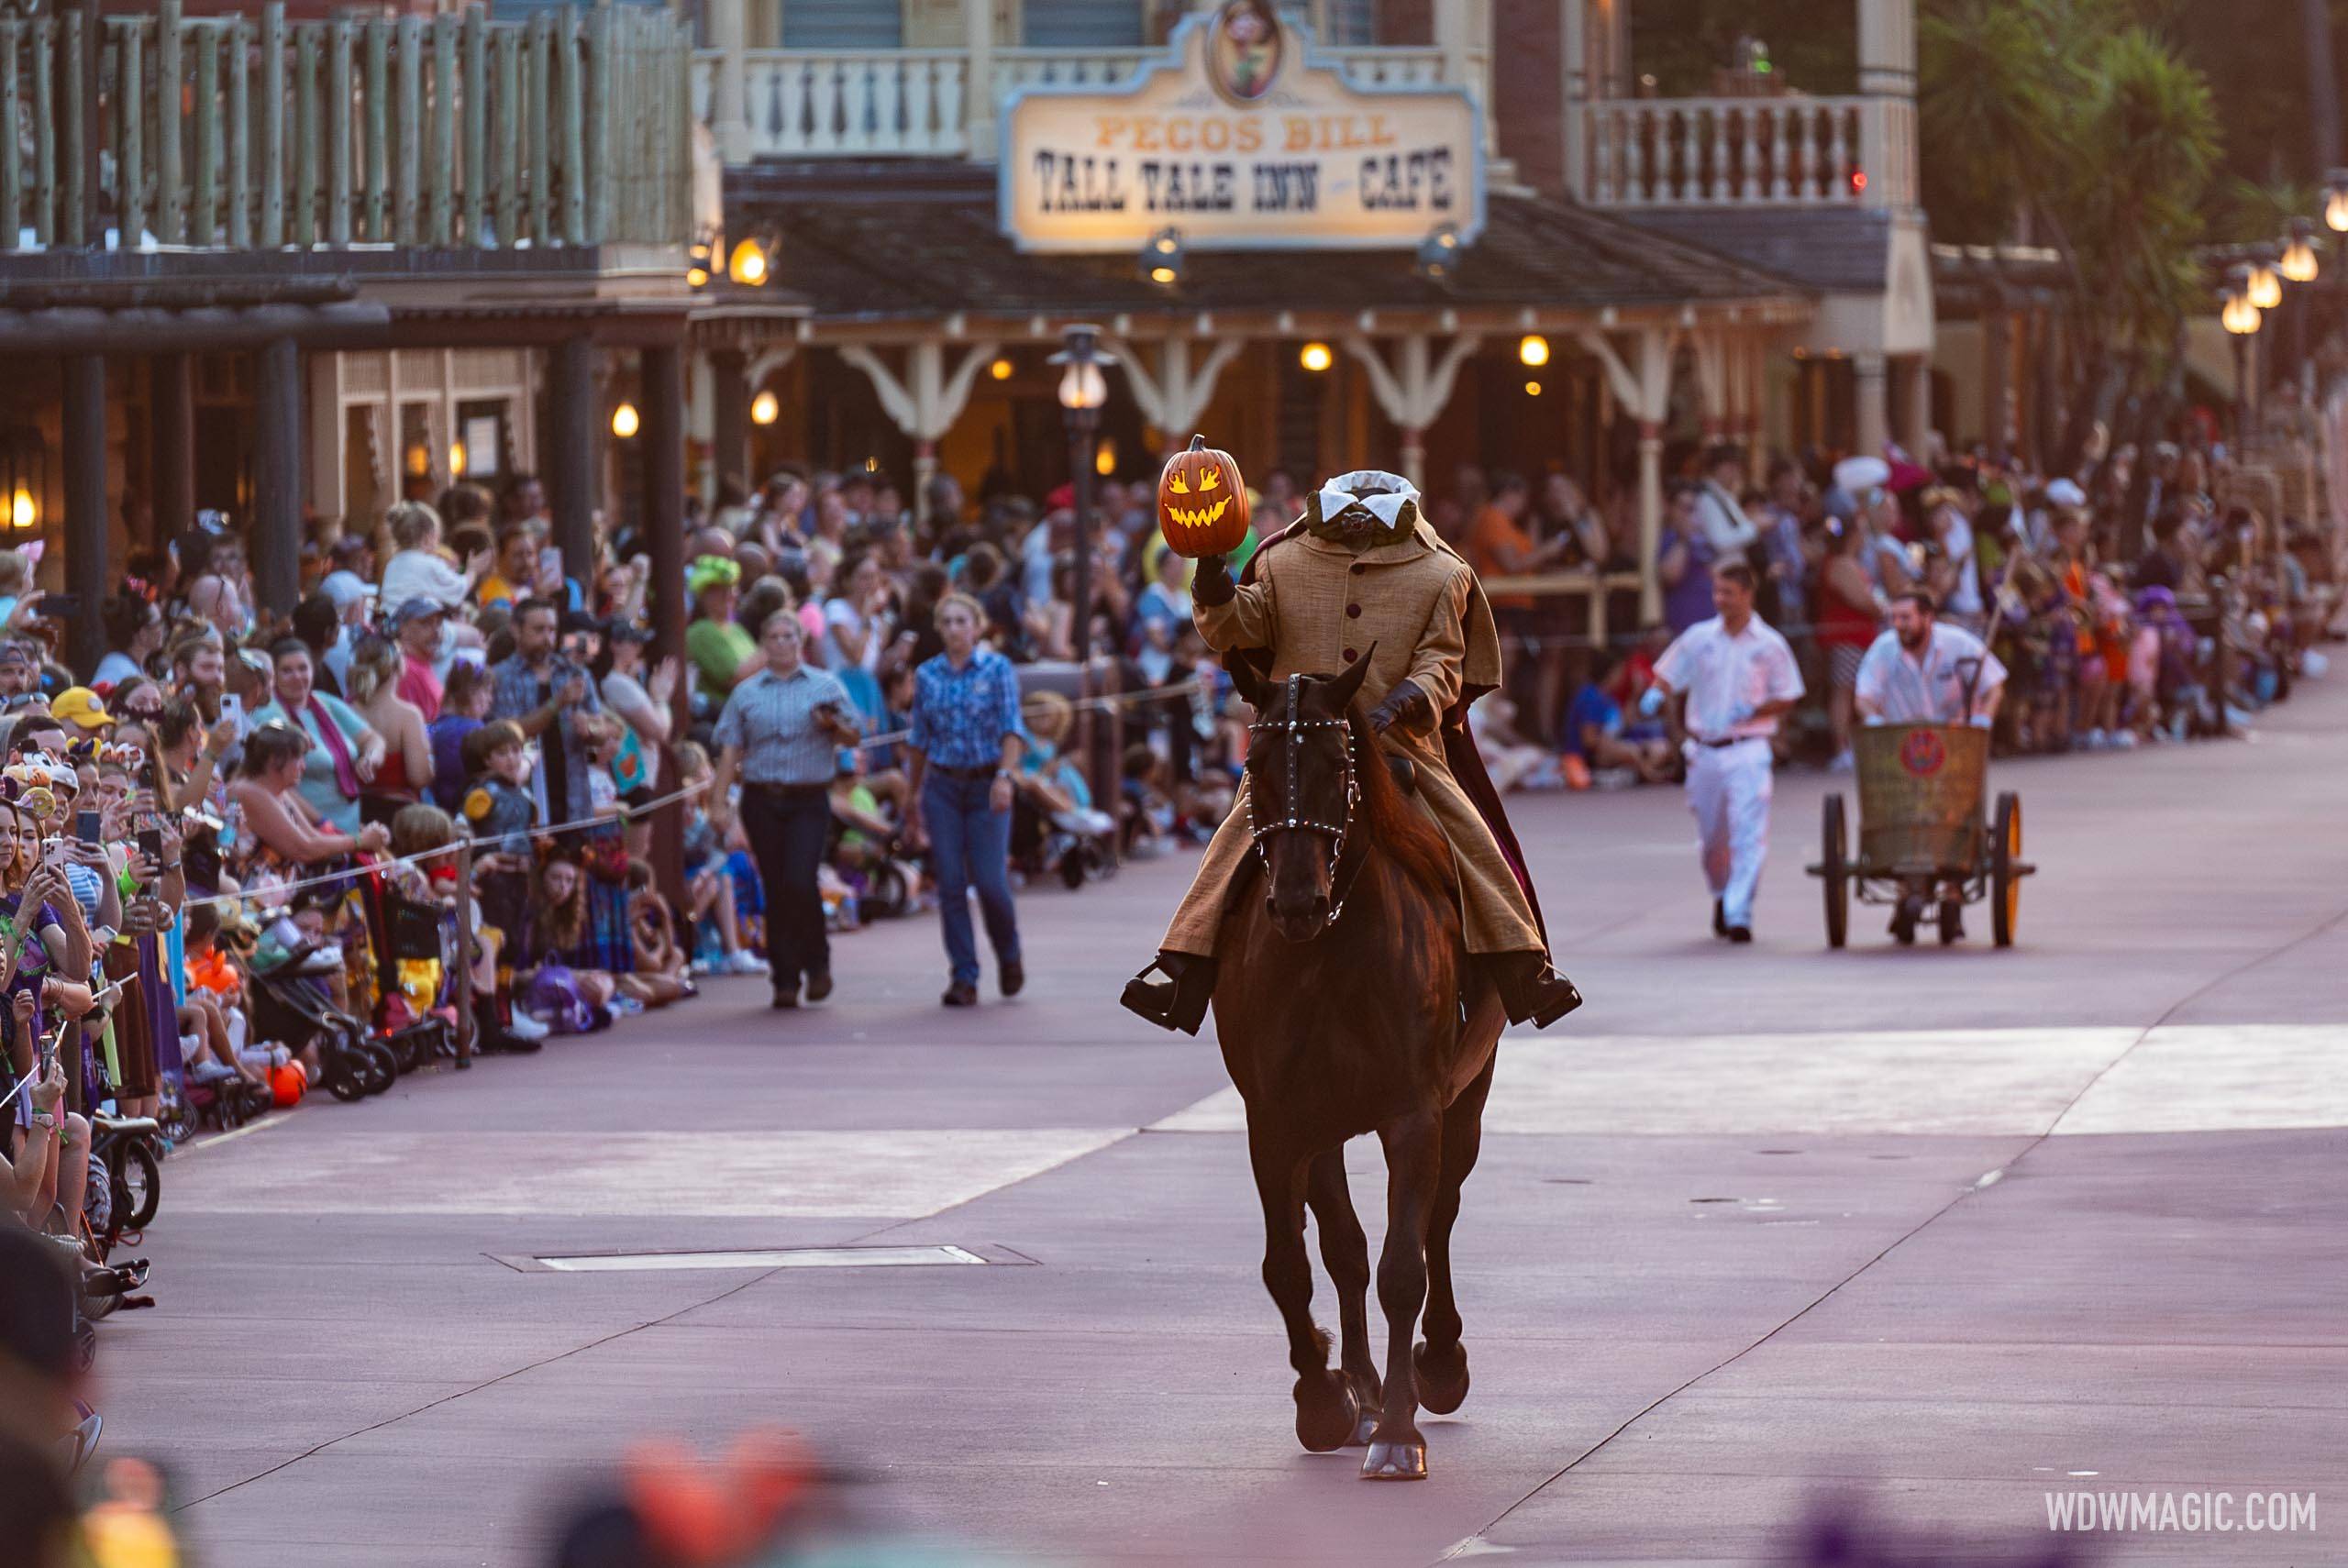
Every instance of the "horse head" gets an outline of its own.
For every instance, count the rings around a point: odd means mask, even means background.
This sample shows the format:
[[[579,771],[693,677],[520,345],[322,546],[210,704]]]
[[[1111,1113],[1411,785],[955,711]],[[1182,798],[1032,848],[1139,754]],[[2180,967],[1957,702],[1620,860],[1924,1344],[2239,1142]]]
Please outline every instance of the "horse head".
[[[1233,660],[1234,688],[1256,712],[1246,763],[1250,835],[1266,871],[1268,909],[1275,928],[1290,942],[1311,942],[1335,920],[1343,898],[1337,874],[1358,810],[1362,767],[1379,766],[1375,756],[1357,753],[1356,732],[1349,712],[1370,664],[1368,651],[1343,674],[1333,677],[1292,676],[1284,680],[1261,680],[1244,660]]]

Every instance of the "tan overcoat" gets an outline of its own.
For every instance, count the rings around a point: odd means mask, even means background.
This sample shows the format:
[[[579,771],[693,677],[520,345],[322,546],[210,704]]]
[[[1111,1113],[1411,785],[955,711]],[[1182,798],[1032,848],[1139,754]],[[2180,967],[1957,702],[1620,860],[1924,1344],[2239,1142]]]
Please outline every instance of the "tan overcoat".
[[[1483,689],[1500,684],[1500,655],[1491,615],[1471,568],[1422,521],[1412,536],[1358,553],[1301,532],[1257,554],[1254,580],[1241,585],[1230,604],[1195,609],[1195,620],[1204,639],[1214,650],[1268,649],[1270,679],[1337,673],[1365,656],[1371,661],[1359,697],[1368,709],[1406,678],[1428,696],[1437,718],[1412,729],[1398,723],[1380,742],[1415,765],[1415,800],[1437,824],[1452,846],[1468,950],[1477,954],[1543,949],[1535,917],[1493,834],[1452,773],[1437,727],[1466,687]],[[1251,853],[1244,794],[1218,829],[1161,945],[1171,951],[1212,956],[1230,891]]]

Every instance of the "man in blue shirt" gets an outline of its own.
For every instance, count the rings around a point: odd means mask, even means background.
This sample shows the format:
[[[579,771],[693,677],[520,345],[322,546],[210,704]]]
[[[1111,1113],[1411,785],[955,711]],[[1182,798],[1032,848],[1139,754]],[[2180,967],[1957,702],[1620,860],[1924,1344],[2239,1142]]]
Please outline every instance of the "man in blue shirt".
[[[1002,995],[1014,996],[1024,986],[1024,969],[1007,865],[1014,770],[1023,749],[1017,672],[1001,654],[978,646],[985,613],[975,601],[957,591],[938,603],[935,622],[946,648],[918,668],[908,747],[913,762],[907,830],[914,842],[930,841],[951,976],[941,1001],[948,1007],[976,1006],[980,969],[967,893],[975,888],[998,965]]]

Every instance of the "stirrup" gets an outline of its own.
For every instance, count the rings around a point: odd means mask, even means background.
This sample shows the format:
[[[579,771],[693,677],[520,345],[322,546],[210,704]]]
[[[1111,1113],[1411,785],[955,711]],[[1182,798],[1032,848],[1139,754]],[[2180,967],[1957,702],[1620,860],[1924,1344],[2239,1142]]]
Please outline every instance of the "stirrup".
[[[1157,1026],[1195,1036],[1202,1023],[1213,993],[1215,965],[1213,958],[1192,955],[1161,952],[1124,986],[1120,999],[1122,1006]],[[1167,977],[1163,981],[1152,981],[1146,977],[1154,972]]]

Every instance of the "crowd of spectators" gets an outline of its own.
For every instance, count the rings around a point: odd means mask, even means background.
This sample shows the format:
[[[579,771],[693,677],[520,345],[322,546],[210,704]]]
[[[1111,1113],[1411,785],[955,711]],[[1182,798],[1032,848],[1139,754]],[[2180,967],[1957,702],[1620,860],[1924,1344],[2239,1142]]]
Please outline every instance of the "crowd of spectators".
[[[2337,606],[2337,569],[2327,535],[2306,517],[2285,514],[2208,443],[2098,454],[2069,477],[1977,454],[1918,463],[1895,449],[1884,458],[1776,459],[1754,474],[1740,446],[1693,454],[1669,483],[1655,561],[1663,620],[1639,624],[1636,493],[1619,486],[1604,507],[1591,505],[1567,476],[1551,474],[1538,491],[1516,476],[1463,468],[1429,514],[1487,579],[1509,668],[1508,687],[1474,717],[1498,777],[1527,788],[1667,782],[1678,766],[1664,721],[1636,715],[1656,655],[1671,636],[1711,614],[1711,569],[1726,559],[1744,560],[1761,579],[1760,613],[1795,643],[1813,697],[1788,730],[1786,750],[1847,770],[1860,658],[1888,624],[1893,602],[1913,588],[1931,593],[1944,621],[1980,635],[2010,673],[1993,742],[2002,755],[2131,748],[2235,732],[2326,661],[2317,647]],[[1591,637],[1590,596],[1603,595],[1611,637]]]

